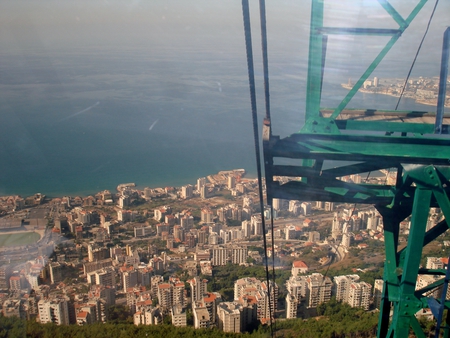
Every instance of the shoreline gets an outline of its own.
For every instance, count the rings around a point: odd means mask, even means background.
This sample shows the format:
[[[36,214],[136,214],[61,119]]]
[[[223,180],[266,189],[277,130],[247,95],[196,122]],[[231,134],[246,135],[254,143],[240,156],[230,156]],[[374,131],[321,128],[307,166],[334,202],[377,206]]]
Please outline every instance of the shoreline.
[[[437,105],[437,98],[435,99],[422,99],[403,95],[403,98],[406,98],[413,99],[415,103],[423,105],[432,106],[436,107]],[[362,88],[358,88],[358,92],[370,94],[376,94],[394,97],[398,98],[401,96],[395,94],[384,92],[376,92]],[[347,84],[343,83],[341,83],[341,87],[349,90],[353,88]],[[444,105],[445,108],[450,108],[450,105]],[[405,91],[404,94],[406,93]]]
[[[161,184],[159,185],[155,184],[147,185],[139,183],[131,182],[131,180],[124,183],[119,183],[111,184],[110,187],[97,188],[71,193],[64,192],[59,194],[57,193],[43,193],[41,192],[45,190],[38,191],[28,194],[4,194],[0,195],[0,199],[12,196],[20,196],[23,198],[29,197],[34,195],[37,193],[41,193],[46,196],[46,199],[50,200],[56,198],[61,198],[66,196],[71,197],[76,197],[78,196],[84,198],[84,197],[93,196],[98,193],[107,190],[111,192],[111,193],[115,193],[119,191],[118,188],[124,186],[133,184],[132,189],[135,190],[142,191],[146,188],[155,189],[163,189],[166,187],[180,188],[186,185],[191,185],[196,186],[197,182],[195,181],[199,178],[219,175],[224,173],[243,170],[242,180],[250,180],[257,179],[257,175],[255,173],[249,172],[245,169],[239,168],[240,169],[222,170],[216,173],[196,177],[195,180],[190,180],[185,183],[180,185],[168,184]]]

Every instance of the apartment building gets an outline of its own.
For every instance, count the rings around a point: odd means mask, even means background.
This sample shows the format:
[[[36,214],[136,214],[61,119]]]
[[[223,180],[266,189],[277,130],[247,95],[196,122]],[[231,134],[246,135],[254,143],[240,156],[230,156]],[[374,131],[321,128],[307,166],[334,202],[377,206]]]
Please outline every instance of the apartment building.
[[[38,303],[38,310],[39,320],[41,324],[49,323],[53,323],[57,325],[69,325],[69,312],[68,301],[63,298],[54,298],[52,299],[41,299]]]

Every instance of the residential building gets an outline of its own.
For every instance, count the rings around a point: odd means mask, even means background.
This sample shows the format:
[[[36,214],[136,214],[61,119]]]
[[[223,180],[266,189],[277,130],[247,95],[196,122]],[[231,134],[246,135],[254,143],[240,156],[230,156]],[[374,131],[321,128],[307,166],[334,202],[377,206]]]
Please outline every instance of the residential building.
[[[186,312],[184,307],[178,304],[172,307],[171,312],[172,321],[172,325],[178,327],[183,327],[187,326],[187,319]]]
[[[193,302],[198,301],[202,299],[204,294],[207,292],[207,284],[208,280],[204,279],[202,279],[198,276],[194,277],[194,278],[187,281],[190,285],[191,291],[191,301]]]
[[[134,227],[134,237],[143,237],[151,235],[153,232],[153,227],[149,226],[147,227],[143,226],[141,227]]]
[[[54,284],[61,282],[63,279],[63,273],[62,275],[63,266],[58,262],[54,262],[49,264],[49,270],[51,283]]]
[[[320,241],[320,233],[317,231],[312,231],[308,233],[308,241],[314,243],[316,243]]]
[[[120,271],[122,275],[122,281],[123,291],[126,292],[128,288],[132,288],[138,284],[138,272],[131,266],[125,266],[120,268]]]
[[[263,235],[262,222],[261,215],[253,215],[251,218],[251,222],[253,231],[253,235],[257,236],[261,236]]]
[[[442,259],[437,257],[427,257],[426,266],[427,269],[443,269],[444,267],[444,263]]]
[[[41,299],[38,303],[39,322],[43,324],[48,323],[53,323],[57,325],[69,325],[69,312],[68,301],[63,298],[54,298],[52,299]]]
[[[197,187],[196,187],[199,192],[201,191],[201,188],[206,186],[206,178],[204,177],[200,178],[198,178],[197,181]]]
[[[234,300],[237,301],[243,297],[254,297],[256,302],[257,310],[257,320],[264,321],[270,320],[271,316],[273,317],[276,310],[276,302],[278,295],[278,286],[271,281],[270,282],[270,291],[266,281],[262,282],[256,278],[250,277],[242,278],[235,281],[234,290]]]
[[[157,285],[157,295],[159,304],[163,312],[167,313],[171,310],[173,306],[178,305],[184,306],[184,283],[177,278],[171,277],[167,283],[162,283]]]
[[[2,308],[2,312],[4,317],[16,317],[22,319],[26,319],[26,315],[27,315],[24,305],[25,305],[23,300],[21,299],[7,298],[3,303]]]
[[[240,333],[244,331],[243,322],[243,315],[242,317],[243,307],[241,303],[235,302],[223,302],[218,305],[217,309],[218,325],[219,329],[225,332],[229,332]]]
[[[234,264],[243,264],[247,262],[248,255],[248,251],[247,247],[239,246],[233,246],[229,249],[230,253],[231,263]]]
[[[384,282],[382,279],[375,279],[374,283],[373,294],[373,303],[375,308],[380,309],[382,297],[382,294]]]
[[[300,303],[299,299],[298,299],[292,295],[293,294],[288,293],[285,300],[286,302],[286,319],[298,318],[298,310]]]
[[[246,220],[244,221],[242,221],[241,226],[243,234],[244,237],[247,238],[251,236],[252,234],[252,223],[250,221]]]
[[[217,317],[217,306],[221,301],[221,295],[216,292],[206,292],[203,296],[199,301],[192,302],[192,308],[194,316],[194,328],[209,328],[216,327]]]
[[[144,306],[140,306],[136,312],[133,316],[133,321],[134,325],[155,325],[162,324],[163,318],[162,314],[159,308],[158,307],[154,307],[150,305],[146,305]]]
[[[113,267],[110,267],[106,268],[94,271],[87,274],[87,282],[91,284],[100,285],[102,285],[106,287],[115,287],[116,282],[115,284],[116,273]]]
[[[192,198],[193,194],[193,190],[194,190],[192,185],[185,185],[187,186],[182,186],[181,191],[181,198],[183,199],[187,199]]]
[[[328,276],[324,276],[319,273],[314,273],[311,275],[307,276],[306,280],[307,284],[306,299],[306,304],[307,308],[316,308],[319,304],[328,302],[331,298],[332,282]]]
[[[308,268],[307,264],[303,261],[299,260],[295,261],[294,261],[292,265],[291,274],[293,276],[297,276],[300,274],[304,274],[308,272]]]
[[[214,266],[222,266],[227,264],[228,258],[228,253],[226,248],[216,246],[212,248],[211,249],[211,264]]]
[[[206,328],[210,328],[214,327],[214,323],[212,322],[209,314],[206,308],[201,306],[197,307],[196,305],[194,308],[194,302],[193,305],[193,312],[194,324],[194,328],[199,329]]]
[[[347,302],[348,297],[349,295],[350,287],[351,283],[356,282],[358,282],[360,278],[358,275],[354,274],[355,275],[349,275],[335,276],[333,281],[334,281],[333,292],[335,296],[337,301]]]
[[[228,189],[234,189],[236,186],[236,178],[233,176],[228,176],[227,181],[227,185]]]
[[[17,274],[12,276],[11,276],[9,280],[10,288],[10,290],[17,290],[17,291],[22,289],[22,283],[21,279],[23,278]]]
[[[368,309],[369,311],[371,296],[371,292],[372,286],[365,282],[352,282],[349,289],[348,296],[346,302],[352,307],[360,307],[367,311]]]

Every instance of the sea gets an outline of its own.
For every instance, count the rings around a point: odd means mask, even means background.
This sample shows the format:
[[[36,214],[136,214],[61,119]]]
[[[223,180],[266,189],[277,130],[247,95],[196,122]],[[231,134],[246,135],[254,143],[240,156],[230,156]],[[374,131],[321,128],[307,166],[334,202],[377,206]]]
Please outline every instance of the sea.
[[[118,184],[133,182],[139,187],[179,186],[196,183],[197,178],[227,170],[241,168],[247,170],[247,177],[256,177],[256,161],[246,61],[243,48],[238,52],[180,50],[166,46],[165,50],[124,49],[119,52],[105,48],[61,51],[35,50],[20,54],[2,52],[0,91],[2,121],[0,125],[0,195],[15,195],[28,196],[38,192],[51,197],[70,195],[86,196],[105,189],[114,190]],[[274,135],[286,136],[300,130],[304,122],[306,71],[306,62],[292,58],[276,57],[270,69],[271,114]],[[374,94],[357,93],[348,107],[379,109],[394,109],[398,98]],[[326,78],[321,106],[334,107],[347,92],[339,83],[348,81],[349,73],[340,78]],[[258,132],[260,137],[262,119],[264,115],[263,74],[255,67],[259,123]],[[416,104],[414,100],[406,98],[401,101],[400,110],[434,111],[435,107]]]

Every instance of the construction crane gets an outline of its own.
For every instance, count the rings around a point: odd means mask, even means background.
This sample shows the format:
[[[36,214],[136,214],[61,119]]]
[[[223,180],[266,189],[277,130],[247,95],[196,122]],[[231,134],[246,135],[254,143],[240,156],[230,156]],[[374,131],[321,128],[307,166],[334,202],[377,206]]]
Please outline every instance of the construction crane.
[[[273,135],[271,117],[267,112],[263,124],[263,148],[267,203],[271,205],[274,198],[305,201],[326,201],[359,204],[373,204],[383,217],[385,246],[384,282],[377,337],[408,338],[411,329],[417,337],[426,337],[415,315],[419,310],[431,308],[437,319],[437,336],[440,329],[440,320],[450,305],[443,294],[442,299],[433,299],[428,295],[430,290],[441,287],[446,291],[448,282],[445,269],[432,270],[420,268],[423,247],[445,232],[450,225],[446,220],[450,218],[450,140],[448,136],[450,119],[444,113],[448,60],[449,29],[445,32],[444,38],[437,113],[410,111],[391,111],[371,109],[346,109],[347,105],[356,93],[425,5],[428,0],[420,0],[407,17],[403,17],[387,0],[376,0],[398,27],[393,29],[380,28],[330,27],[324,25],[324,0],[312,0],[311,14],[305,121],[300,131],[284,138]],[[388,41],[337,107],[329,109],[321,108],[321,98],[327,94],[322,92],[327,46],[327,37],[332,35],[387,36]],[[345,182],[340,177],[382,170],[388,171],[393,169],[397,171],[395,183],[385,185]],[[439,207],[446,218],[427,231],[427,221],[430,207]],[[416,280],[419,273],[442,277],[432,284],[420,290],[416,290]],[[400,222],[411,216],[411,226],[406,245],[399,246]],[[267,62],[267,44],[265,40],[265,21],[263,27],[263,60],[265,71],[265,80],[268,81]],[[342,163],[337,167],[325,167],[331,160]],[[279,181],[277,177],[291,177],[286,184]],[[250,88],[252,92],[252,70],[249,66]],[[287,159],[294,164],[280,164]],[[449,330],[445,329],[444,336],[449,337]],[[450,324],[450,314],[445,321]],[[266,85],[266,99],[269,92]]]

